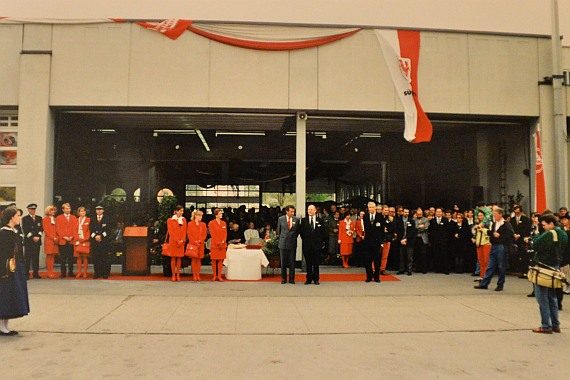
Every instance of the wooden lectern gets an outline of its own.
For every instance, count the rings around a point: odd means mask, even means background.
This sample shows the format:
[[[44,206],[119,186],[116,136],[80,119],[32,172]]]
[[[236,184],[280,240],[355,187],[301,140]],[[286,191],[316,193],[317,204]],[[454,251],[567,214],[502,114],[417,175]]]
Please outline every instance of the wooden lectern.
[[[148,253],[149,249],[147,236],[148,232],[148,227],[125,227],[123,235],[123,240],[125,248],[122,269],[122,275],[127,276],[131,276],[150,275],[150,269]]]

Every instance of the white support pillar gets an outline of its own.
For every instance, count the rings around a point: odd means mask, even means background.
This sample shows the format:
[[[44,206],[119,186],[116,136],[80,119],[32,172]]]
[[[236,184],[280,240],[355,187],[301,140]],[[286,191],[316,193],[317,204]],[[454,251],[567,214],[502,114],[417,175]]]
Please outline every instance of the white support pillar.
[[[552,47],[553,71],[552,80],[553,102],[554,126],[554,147],[556,155],[555,159],[557,176],[555,184],[556,188],[556,196],[554,204],[555,208],[568,205],[568,193],[567,189],[568,183],[568,145],[566,133],[566,117],[564,97],[564,90],[562,86],[563,78],[561,66],[561,55],[562,51],[560,39],[559,27],[558,4],[558,0],[551,0]]]
[[[25,208],[28,203],[38,203],[38,215],[42,215],[44,207],[52,203],[53,198],[54,146],[54,121],[49,107],[51,60],[51,43],[52,29],[51,25],[24,25],[23,47],[21,52],[20,65],[19,109],[17,181],[17,203],[20,208]]]
[[[306,136],[306,129],[307,113],[299,112],[296,116],[296,182],[296,205],[297,215],[300,217],[306,215]],[[300,237],[299,239],[296,260],[301,260],[302,256],[302,243]]]

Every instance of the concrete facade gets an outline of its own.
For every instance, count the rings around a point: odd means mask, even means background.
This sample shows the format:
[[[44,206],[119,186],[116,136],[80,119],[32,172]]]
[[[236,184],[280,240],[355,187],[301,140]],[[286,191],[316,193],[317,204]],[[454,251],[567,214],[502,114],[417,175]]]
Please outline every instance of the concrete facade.
[[[364,30],[349,38],[316,48],[294,51],[269,52],[238,48],[218,43],[188,32],[175,41],[131,23],[86,25],[0,25],[0,66],[4,68],[0,74],[0,113],[18,117],[18,163],[16,168],[0,167],[0,185],[15,184],[18,205],[36,202],[42,207],[53,200],[54,109],[130,108],[145,107],[160,110],[165,108],[204,109],[215,111],[220,109],[302,111],[333,111],[389,113],[401,113],[402,109],[373,30]],[[478,131],[470,143],[476,142],[475,150],[470,153],[477,163],[467,175],[473,186],[484,186],[486,200],[498,199],[496,142],[502,138],[509,143],[509,159],[507,163],[508,193],[531,188],[530,179],[520,173],[533,164],[532,129],[538,125],[543,133],[543,156],[550,208],[556,208],[568,202],[568,194],[555,194],[554,182],[560,177],[568,185],[568,173],[556,171],[555,160],[551,86],[538,83],[551,74],[551,45],[549,39],[542,37],[440,32],[422,31],[419,77],[420,100],[426,113],[454,117],[483,117],[486,121],[505,118],[524,118],[529,125],[528,133],[515,132],[500,136],[492,131]],[[570,69],[570,49],[564,48],[563,69]],[[568,143],[564,143],[562,153],[568,162]],[[570,108],[567,86],[565,107]]]

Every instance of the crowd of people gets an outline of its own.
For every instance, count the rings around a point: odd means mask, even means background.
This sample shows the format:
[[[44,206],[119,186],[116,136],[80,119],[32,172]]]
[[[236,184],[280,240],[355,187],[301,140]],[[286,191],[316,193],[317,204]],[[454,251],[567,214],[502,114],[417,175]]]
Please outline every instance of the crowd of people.
[[[386,275],[391,256],[398,274],[426,273],[430,271],[444,274],[468,272],[477,277],[475,289],[488,289],[493,276],[498,271],[496,291],[503,291],[508,265],[512,272],[524,276],[532,259],[553,269],[563,268],[570,275],[570,247],[566,243],[570,234],[570,216],[566,207],[561,207],[557,213],[546,211],[541,214],[525,215],[520,205],[515,204],[508,213],[496,205],[478,204],[476,208],[462,211],[456,204],[451,210],[437,207],[411,209],[403,206],[378,205],[370,201],[365,208],[308,205],[306,217],[298,218],[295,207],[289,205],[283,209],[263,207],[259,212],[241,207],[235,210],[214,208],[210,215],[203,210],[188,210],[179,205],[165,224],[165,239],[160,238],[159,227],[150,228],[152,243],[162,245],[164,256],[169,256],[173,282],[181,281],[180,274],[182,257],[190,256],[193,281],[200,281],[201,264],[208,249],[212,265],[212,280],[222,282],[222,263],[229,243],[255,243],[277,239],[280,252],[282,284],[295,283],[297,238],[301,236],[303,257],[306,263],[306,284],[320,284],[319,265],[334,263],[338,257],[344,268],[350,268],[349,262],[366,268],[366,282],[381,282],[380,275]],[[70,203],[64,203],[58,216],[56,206],[47,206],[44,218],[36,214],[37,204],[28,204],[26,216],[14,206],[6,208],[1,215],[0,246],[0,297],[11,298],[14,302],[0,304],[0,335],[16,334],[8,326],[8,320],[29,313],[26,279],[39,279],[39,253],[43,243],[48,278],[55,278],[54,265],[56,255],[60,256],[61,269],[58,277],[86,278],[89,259],[93,260],[94,278],[108,278],[110,271],[109,253],[113,250],[113,243],[121,234],[123,228],[114,227],[103,206],[95,206],[95,215],[88,216],[85,207],[79,207],[73,216]],[[532,331],[542,333],[560,332],[557,310],[562,310],[563,290],[535,285],[531,294],[538,299],[543,325]],[[192,212],[188,221],[183,215],[188,211]],[[75,260],[77,275],[73,270]]]

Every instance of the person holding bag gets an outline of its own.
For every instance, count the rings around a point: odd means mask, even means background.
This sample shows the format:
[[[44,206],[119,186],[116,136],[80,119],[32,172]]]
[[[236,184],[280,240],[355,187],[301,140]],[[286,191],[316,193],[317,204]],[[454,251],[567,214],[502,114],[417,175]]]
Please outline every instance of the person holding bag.
[[[535,262],[541,266],[559,269],[561,257],[568,242],[567,234],[563,230],[556,226],[557,221],[553,215],[548,214],[541,217],[541,222],[544,232],[532,239],[532,244],[535,251]],[[558,318],[558,302],[554,288],[541,285],[534,283],[535,297],[538,303],[541,316],[541,326],[531,331],[544,334],[561,333],[560,322]]]
[[[76,276],[79,280],[80,277],[87,278],[88,259],[90,252],[90,218],[86,217],[86,211],[85,207],[79,207],[77,211],[77,222],[74,231],[74,256],[77,260],[77,264],[78,272]]]
[[[204,253],[205,249],[204,245],[207,235],[207,226],[202,220],[203,216],[203,212],[199,210],[194,210],[191,219],[187,226],[187,232],[188,242],[185,254],[191,258],[191,267],[193,275],[193,281],[200,281],[201,261],[204,257]]]
[[[53,270],[55,261],[55,255],[59,255],[58,238],[57,239],[55,215],[57,209],[53,204],[45,208],[45,216],[42,220],[42,226],[44,234],[44,252],[46,256],[46,263],[47,275],[49,279],[54,279],[55,277]]]
[[[186,238],[187,226],[186,219],[182,216],[184,212],[184,207],[179,205],[175,209],[174,214],[171,218],[167,220],[167,236],[169,236],[168,242],[170,246],[169,254],[171,258],[172,282],[181,281],[180,277],[180,273],[182,258],[184,255],[184,246]]]
[[[8,207],[3,212],[0,219],[0,301],[0,336],[9,336],[18,335],[17,331],[8,329],[8,320],[22,317],[30,313],[27,285],[28,274],[26,272],[26,268],[23,253],[22,240],[15,227],[19,225],[21,216],[15,207]]]
[[[214,211],[215,220],[210,221],[208,225],[211,237],[210,250],[210,256],[212,263],[212,272],[213,274],[212,281],[217,281],[223,282],[222,275],[222,271],[223,261],[226,257],[227,239],[227,228],[226,223],[223,219],[223,211],[217,207]]]

